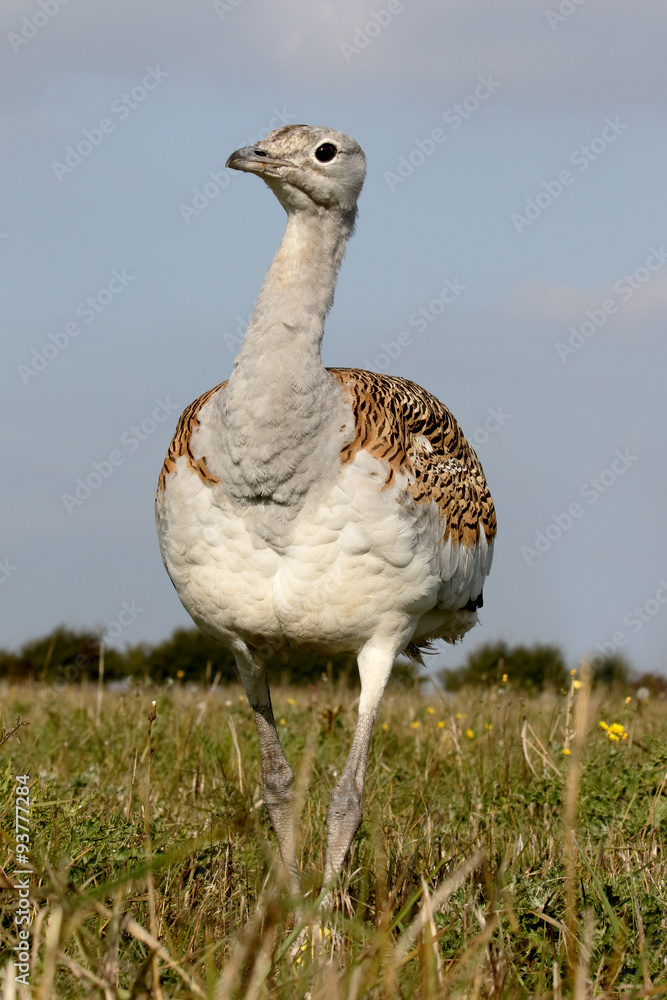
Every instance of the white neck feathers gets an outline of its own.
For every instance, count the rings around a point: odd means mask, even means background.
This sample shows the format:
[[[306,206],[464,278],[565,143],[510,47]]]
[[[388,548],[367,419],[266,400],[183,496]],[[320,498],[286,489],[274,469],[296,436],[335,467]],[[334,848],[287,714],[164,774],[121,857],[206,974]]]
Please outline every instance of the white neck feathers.
[[[272,368],[279,362],[284,374],[302,371],[304,367],[321,366],[320,349],[326,315],[332,306],[337,276],[344,253],[346,241],[351,232],[353,218],[321,208],[311,212],[301,211],[288,215],[286,231],[261,288],[236,364],[233,379],[241,370],[251,373],[272,355]]]
[[[263,284],[235,366],[220,403],[225,445],[221,455],[225,468],[220,470],[233,495],[242,502],[263,499],[294,508],[313,483],[335,467],[341,426],[341,390],[322,365],[320,349],[326,315],[332,304],[337,275],[354,220],[354,214],[316,208],[289,214],[286,231]]]

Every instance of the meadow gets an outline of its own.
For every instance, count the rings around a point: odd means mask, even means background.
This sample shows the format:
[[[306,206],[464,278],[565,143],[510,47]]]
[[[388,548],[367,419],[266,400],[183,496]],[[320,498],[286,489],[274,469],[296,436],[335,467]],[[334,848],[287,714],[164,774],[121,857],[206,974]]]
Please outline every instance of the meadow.
[[[628,691],[594,687],[573,677],[568,690],[529,698],[513,688],[511,677],[496,686],[463,689],[454,695],[389,688],[376,723],[365,793],[365,814],[331,912],[319,913],[327,799],[346,758],[356,719],[356,693],[327,679],[307,687],[276,687],[273,706],[289,759],[296,770],[302,896],[290,900],[275,852],[275,841],[262,800],[259,756],[253,719],[240,687],[137,684],[119,693],[86,683],[57,688],[37,683],[4,686],[0,694],[4,744],[0,748],[2,883],[0,982],[3,1000],[232,998],[478,998],[653,997],[667,994],[667,699],[639,703]],[[17,795],[28,787],[30,800],[29,835],[18,848],[15,823]],[[16,871],[29,868],[29,904],[20,904]],[[27,985],[13,982],[15,954],[28,960]],[[29,912],[30,939],[17,950],[20,912]]]

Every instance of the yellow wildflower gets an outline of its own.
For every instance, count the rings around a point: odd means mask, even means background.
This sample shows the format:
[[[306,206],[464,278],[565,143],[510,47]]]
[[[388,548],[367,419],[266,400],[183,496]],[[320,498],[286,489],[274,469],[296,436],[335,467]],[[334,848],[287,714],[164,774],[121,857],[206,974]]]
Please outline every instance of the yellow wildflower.
[[[488,723],[484,725],[487,731],[491,731],[493,727],[492,724]]]
[[[628,705],[631,701],[632,700],[631,696],[627,696],[625,699],[625,705]]]
[[[323,929],[318,927],[313,929],[313,936],[310,943],[310,950],[311,958],[315,956],[315,944],[318,939],[320,944],[327,938],[331,939],[331,931],[328,927]],[[295,963],[297,967],[302,966],[305,954],[308,950],[308,943],[304,942],[300,948],[300,953],[296,956]]]
[[[473,730],[469,727],[466,731],[466,735],[468,739],[474,739],[475,735]]]
[[[176,675],[178,679],[180,679],[184,678],[185,674],[186,673],[182,670],[178,670]]]
[[[419,727],[420,729],[420,721],[417,720],[411,724],[411,728],[415,729],[416,731]]]
[[[383,723],[381,729],[386,732],[389,728],[388,724],[387,723]]]
[[[614,723],[610,726],[600,720],[599,725],[607,734],[609,740],[614,741],[628,738],[628,734],[623,725],[619,723]]]
[[[438,721],[437,726],[438,729],[441,729],[445,727],[445,722],[441,720],[442,721]]]
[[[575,668],[570,671],[570,675],[573,677],[575,676],[577,672],[576,668]]]
[[[575,679],[572,683],[574,690],[579,690],[582,686],[582,682],[579,680]]]
[[[288,705],[292,706],[296,705],[296,701],[292,698],[288,698],[287,703],[289,704]]]
[[[508,676],[505,672],[502,676],[502,683],[507,683],[508,681]]]
[[[433,707],[429,706],[428,706],[426,710],[428,715],[433,715],[435,714],[435,710]]]
[[[570,749],[566,747],[565,746],[562,750],[562,754],[565,755],[570,755],[571,753]]]
[[[284,718],[280,718],[279,723],[281,726],[285,726],[286,725],[286,721]]]

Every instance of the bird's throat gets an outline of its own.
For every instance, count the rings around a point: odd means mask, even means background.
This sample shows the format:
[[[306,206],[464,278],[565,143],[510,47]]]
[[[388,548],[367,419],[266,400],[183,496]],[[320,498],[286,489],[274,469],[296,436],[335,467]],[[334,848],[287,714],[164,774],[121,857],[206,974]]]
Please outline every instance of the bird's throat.
[[[349,229],[341,215],[320,209],[311,213],[299,212],[289,215],[285,233],[262,286],[235,367],[234,378],[237,371],[244,372],[264,363],[268,355],[280,359],[280,368],[285,374],[302,372],[304,366],[321,365],[320,348],[326,316],[332,305],[335,287]]]
[[[323,367],[320,350],[326,316],[331,306],[337,277],[350,227],[342,216],[323,211],[310,213],[300,212],[289,215],[285,234],[267,274],[224,396],[223,415],[229,454],[242,493],[254,499],[267,498],[289,503],[307,487],[308,469],[317,475],[317,453],[331,450],[326,443],[336,422],[334,414],[340,403],[340,389]]]

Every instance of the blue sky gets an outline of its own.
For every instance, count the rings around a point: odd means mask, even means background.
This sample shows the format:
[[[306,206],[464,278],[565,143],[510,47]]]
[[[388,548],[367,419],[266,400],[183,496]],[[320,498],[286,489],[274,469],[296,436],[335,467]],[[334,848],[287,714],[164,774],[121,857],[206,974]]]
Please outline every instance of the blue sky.
[[[420,382],[451,407],[480,455],[498,508],[499,534],[481,622],[463,648],[493,640],[558,642],[572,663],[601,647],[623,651],[637,668],[667,672],[667,555],[665,523],[667,240],[664,45],[667,11],[660,1],[522,0],[269,3],[265,0],[173,2],[6,0],[0,14],[0,169],[4,196],[0,219],[3,346],[4,513],[0,557],[1,645],[12,648],[61,624],[101,628],[117,645],[161,638],[188,621],[162,567],[154,531],[152,494],[178,414],[196,396],[228,376],[238,340],[285,224],[283,210],[258,179],[223,170],[228,153],[286,121],[329,125],[355,136],[367,154],[368,170],[356,235],[349,245],[324,343],[326,364],[376,367]],[[444,648],[435,663],[457,665],[464,651]]]

